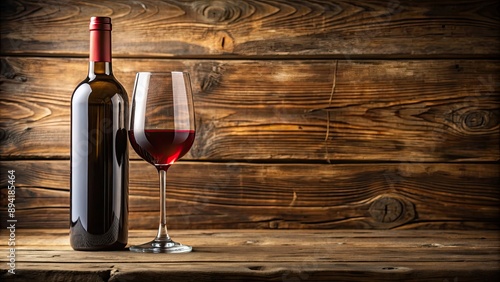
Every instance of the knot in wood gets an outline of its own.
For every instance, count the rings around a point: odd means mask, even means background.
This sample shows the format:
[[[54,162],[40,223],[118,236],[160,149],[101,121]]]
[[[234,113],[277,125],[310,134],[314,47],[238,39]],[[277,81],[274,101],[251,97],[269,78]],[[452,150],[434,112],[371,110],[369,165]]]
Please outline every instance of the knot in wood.
[[[487,127],[489,123],[489,113],[486,111],[476,110],[478,111],[471,111],[464,114],[463,122],[465,127],[469,129],[481,129]]]
[[[215,23],[229,23],[234,21],[239,18],[242,13],[242,7],[233,1],[199,1],[194,3],[194,8],[196,12],[202,15],[206,19],[210,22]]]
[[[7,78],[5,79],[10,79],[19,82],[25,82],[27,81],[27,77],[19,73],[17,73],[13,66],[8,62],[8,60],[2,58],[1,60],[0,58],[0,76]]]
[[[219,86],[221,82],[223,74],[223,70],[224,70],[223,66],[218,64],[214,64],[210,70],[206,69],[199,69],[199,72],[203,75],[199,76],[201,77],[201,81],[200,85],[203,92],[211,92],[211,91]]]
[[[221,76],[216,74],[210,73],[212,74],[209,74],[203,79],[201,83],[201,87],[202,91],[206,92],[210,92],[211,91],[219,85],[220,83]]]
[[[389,223],[394,222],[399,219],[403,212],[403,203],[399,200],[392,197],[385,196],[377,199],[373,202],[369,209],[370,215],[377,221],[383,223]]]
[[[0,129],[0,141],[6,140],[7,139],[7,135],[5,130],[4,129]]]

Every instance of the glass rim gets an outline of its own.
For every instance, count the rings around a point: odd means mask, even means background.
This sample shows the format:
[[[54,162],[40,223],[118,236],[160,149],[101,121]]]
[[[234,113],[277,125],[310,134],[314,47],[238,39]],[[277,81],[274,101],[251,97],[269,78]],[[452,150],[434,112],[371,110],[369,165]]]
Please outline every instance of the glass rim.
[[[175,73],[189,74],[189,72],[185,71],[139,71],[141,72],[137,72],[137,74],[154,75],[167,75]]]

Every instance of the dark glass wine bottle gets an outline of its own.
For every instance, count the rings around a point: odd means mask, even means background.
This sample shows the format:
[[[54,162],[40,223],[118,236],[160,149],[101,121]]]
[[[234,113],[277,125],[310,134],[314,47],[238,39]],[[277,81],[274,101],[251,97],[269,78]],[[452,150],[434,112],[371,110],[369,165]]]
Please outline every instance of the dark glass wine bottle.
[[[88,77],[77,86],[73,94],[71,104],[71,145],[70,234],[70,242],[73,249],[78,250],[115,250],[122,249],[126,246],[128,237],[128,145],[126,126],[128,119],[128,97],[123,87],[115,78],[112,72],[111,55],[111,19],[107,17],[92,17],[90,21],[90,47]]]

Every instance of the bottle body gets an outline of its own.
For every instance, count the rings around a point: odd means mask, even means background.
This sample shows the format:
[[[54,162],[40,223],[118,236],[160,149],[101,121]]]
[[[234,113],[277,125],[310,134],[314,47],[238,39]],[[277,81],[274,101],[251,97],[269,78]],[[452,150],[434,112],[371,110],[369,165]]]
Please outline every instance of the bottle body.
[[[111,70],[111,63],[109,58],[109,62],[89,62],[89,76],[77,86],[73,94],[71,104],[71,147],[70,232],[70,243],[74,250],[117,250],[126,247],[128,236],[128,143],[126,127],[128,119],[128,97],[124,89],[114,77]]]

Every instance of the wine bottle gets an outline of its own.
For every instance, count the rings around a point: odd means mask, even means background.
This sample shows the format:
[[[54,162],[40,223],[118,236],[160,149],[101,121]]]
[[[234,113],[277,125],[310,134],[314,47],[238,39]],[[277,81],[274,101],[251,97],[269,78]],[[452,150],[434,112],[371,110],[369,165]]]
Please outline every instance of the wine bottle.
[[[78,250],[115,250],[122,249],[126,246],[128,237],[128,145],[126,126],[128,119],[128,97],[123,87],[115,78],[112,71],[111,56],[111,19],[107,17],[92,17],[90,21],[90,46],[88,76],[77,86],[73,93],[71,103],[71,135],[70,226],[70,242],[73,249]]]

